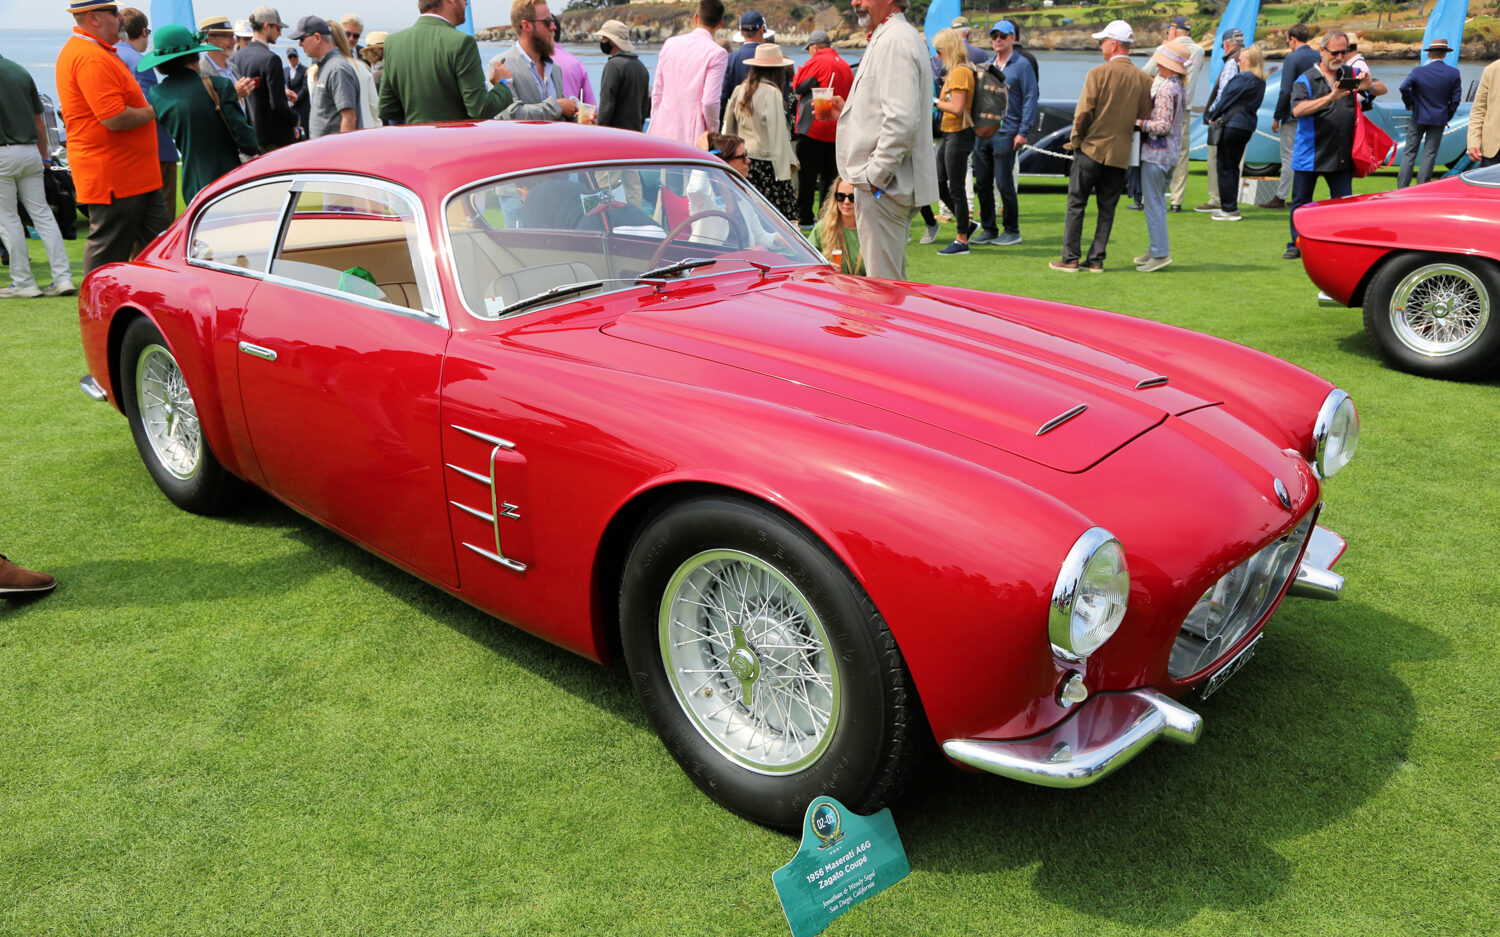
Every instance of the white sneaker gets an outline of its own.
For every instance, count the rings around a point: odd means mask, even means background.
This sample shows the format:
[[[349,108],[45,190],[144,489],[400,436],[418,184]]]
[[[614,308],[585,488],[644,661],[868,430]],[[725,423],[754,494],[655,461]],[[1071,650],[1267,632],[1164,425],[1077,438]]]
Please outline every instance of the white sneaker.
[[[77,290],[76,286],[69,280],[58,281],[54,280],[49,286],[41,289],[41,295],[50,297],[55,296],[66,296],[76,294]]]
[[[926,227],[925,232],[918,242],[921,244],[930,244],[935,242],[938,236],[940,230],[938,225],[930,225]]]
[[[24,288],[20,288],[13,285],[5,288],[0,288],[0,299],[15,298],[35,298],[43,295],[42,291],[34,286]]]
[[[1238,211],[1230,212],[1226,212],[1222,210],[1217,210],[1212,213],[1211,220],[1218,221],[1229,221],[1236,222],[1242,220],[1242,217]]]

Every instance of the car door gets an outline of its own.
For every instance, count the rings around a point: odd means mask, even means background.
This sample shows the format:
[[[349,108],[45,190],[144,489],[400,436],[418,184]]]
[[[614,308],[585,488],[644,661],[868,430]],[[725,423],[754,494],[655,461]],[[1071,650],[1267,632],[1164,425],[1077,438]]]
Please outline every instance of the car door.
[[[458,585],[446,507],[440,433],[440,382],[449,331],[432,273],[431,250],[416,197],[405,189],[378,180],[331,175],[299,177],[292,185],[289,210],[266,277],[250,298],[238,341],[239,384],[249,436],[270,490],[293,506],[431,578]]]

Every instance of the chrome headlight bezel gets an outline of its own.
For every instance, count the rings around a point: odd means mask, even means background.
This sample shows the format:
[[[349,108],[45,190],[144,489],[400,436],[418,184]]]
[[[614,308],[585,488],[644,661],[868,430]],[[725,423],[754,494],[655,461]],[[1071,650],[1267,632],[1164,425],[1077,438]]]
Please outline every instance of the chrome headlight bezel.
[[[1319,478],[1330,478],[1348,464],[1357,449],[1359,434],[1359,418],[1351,397],[1345,391],[1335,388],[1327,395],[1318,412],[1313,429],[1313,467]]]
[[[1108,531],[1098,526],[1084,532],[1073,545],[1063,562],[1054,586],[1048,617],[1049,640],[1057,657],[1076,662],[1084,660],[1113,636],[1123,619],[1128,605],[1129,575],[1123,545]]]

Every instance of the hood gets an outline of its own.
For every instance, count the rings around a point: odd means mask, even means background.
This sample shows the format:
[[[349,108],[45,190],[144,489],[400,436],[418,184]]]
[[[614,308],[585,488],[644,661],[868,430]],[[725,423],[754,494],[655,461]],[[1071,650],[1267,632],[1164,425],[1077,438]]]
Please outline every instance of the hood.
[[[1172,415],[1215,403],[1170,387],[1160,373],[1071,337],[1005,319],[1003,296],[986,296],[994,308],[979,309],[937,300],[919,287],[813,272],[787,281],[770,281],[728,297],[721,290],[665,290],[603,328],[614,338],[690,355],[788,382],[789,404],[816,410],[803,388],[840,396],[957,434],[1066,473],[1081,472]]]

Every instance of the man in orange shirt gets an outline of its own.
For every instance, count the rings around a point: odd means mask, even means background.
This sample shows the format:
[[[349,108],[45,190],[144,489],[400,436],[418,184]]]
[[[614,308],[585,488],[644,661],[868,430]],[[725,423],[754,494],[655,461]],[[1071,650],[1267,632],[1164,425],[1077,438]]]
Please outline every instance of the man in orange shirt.
[[[114,47],[120,35],[120,18],[117,4],[98,0],[77,0],[68,7],[76,22],[72,37],[65,44],[56,63],[56,82],[67,131],[68,156],[79,203],[87,205],[90,227],[83,258],[84,275],[103,264],[130,259],[136,245],[144,245],[161,233],[171,220],[160,190],[163,184],[158,155],[155,113]]]

